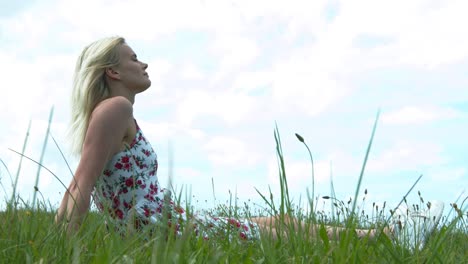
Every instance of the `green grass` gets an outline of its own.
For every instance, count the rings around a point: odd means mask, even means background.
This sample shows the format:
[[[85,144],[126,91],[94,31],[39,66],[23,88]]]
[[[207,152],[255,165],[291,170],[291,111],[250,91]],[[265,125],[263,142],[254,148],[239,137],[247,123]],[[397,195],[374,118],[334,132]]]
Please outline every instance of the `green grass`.
[[[34,202],[24,201],[16,195],[5,199],[6,210],[0,213],[0,263],[468,263],[468,214],[464,206],[464,199],[458,206],[455,202],[450,205],[449,212],[441,222],[441,228],[436,230],[424,248],[413,252],[382,234],[373,239],[358,238],[352,230],[357,227],[382,229],[389,225],[389,218],[392,208],[380,208],[374,204],[370,212],[363,211],[367,190],[361,191],[360,186],[365,166],[365,162],[357,184],[355,197],[347,201],[337,200],[333,188],[329,197],[333,204],[332,213],[318,212],[313,193],[309,199],[311,211],[306,213],[290,201],[284,160],[278,129],[275,133],[279,169],[280,193],[259,193],[265,203],[265,209],[261,211],[253,209],[250,205],[239,206],[231,201],[214,207],[207,212],[214,215],[242,218],[279,214],[282,220],[286,213],[293,216],[306,225],[318,224],[322,226],[317,234],[311,235],[286,223],[278,224],[275,228],[281,234],[276,240],[271,232],[262,232],[261,239],[247,242],[228,238],[228,235],[212,236],[208,241],[194,234],[189,228],[179,237],[175,237],[171,231],[163,228],[138,232],[129,232],[125,237],[107,230],[105,222],[106,216],[95,211],[89,213],[78,233],[73,236],[68,236],[61,227],[54,224],[55,209],[50,206],[42,195]],[[350,231],[343,233],[338,240],[329,240],[323,225],[348,227]],[[370,142],[367,149],[365,160],[367,160],[376,126],[374,126]],[[424,206],[424,200],[421,196],[417,206]],[[305,144],[304,139],[297,134],[299,140]],[[312,184],[314,179],[312,165]],[[312,156],[307,146],[312,163]],[[191,209],[190,203],[185,208]],[[402,203],[406,201],[402,196]]]
[[[451,219],[446,219],[442,228],[436,231],[423,250],[412,252],[404,247],[393,242],[384,235],[373,240],[359,239],[351,233],[349,237],[344,237],[336,241],[330,241],[322,229],[317,236],[312,237],[303,232],[294,230],[286,224],[280,229],[287,234],[279,239],[273,239],[271,234],[265,233],[260,240],[245,242],[220,236],[205,240],[189,231],[176,238],[167,230],[158,229],[156,234],[151,236],[148,230],[122,237],[116,233],[107,231],[102,213],[90,212],[78,234],[71,237],[67,236],[60,227],[56,226],[53,221],[55,212],[41,202],[34,210],[25,203],[18,207],[11,206],[4,212],[0,213],[0,263],[84,263],[331,263],[464,263],[468,257],[468,247],[466,242],[468,238],[467,215],[456,215]],[[315,222],[342,226],[348,223],[346,213],[351,207],[338,207],[343,217],[333,216],[317,213]],[[211,212],[220,215],[236,215],[241,218],[250,213],[246,209],[226,205],[214,208]],[[385,224],[385,218],[377,216],[372,221],[362,214],[357,221],[367,227],[378,227]],[[297,215],[299,220],[305,223],[312,223],[311,218],[303,215]]]

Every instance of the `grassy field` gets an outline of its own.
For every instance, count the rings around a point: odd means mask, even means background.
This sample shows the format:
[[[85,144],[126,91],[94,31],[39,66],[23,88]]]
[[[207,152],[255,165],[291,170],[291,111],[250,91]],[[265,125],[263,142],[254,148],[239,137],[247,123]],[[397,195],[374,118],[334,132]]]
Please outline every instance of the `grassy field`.
[[[332,193],[333,209],[331,213],[317,211],[312,198],[309,203],[311,209],[309,213],[299,210],[297,205],[291,203],[279,134],[276,129],[275,134],[279,168],[280,193],[274,196],[280,198],[275,202],[271,193],[266,194],[258,193],[264,200],[267,209],[263,211],[253,211],[250,206],[240,207],[230,204],[222,204],[205,213],[221,216],[240,218],[263,215],[278,215],[282,217],[286,214],[295,216],[299,222],[309,225],[321,225],[318,233],[312,235],[285,222],[280,223],[274,227],[278,235],[263,231],[259,240],[245,241],[229,238],[229,234],[214,236],[207,240],[197,235],[187,227],[181,236],[175,237],[170,230],[162,228],[137,232],[130,231],[124,236],[107,230],[105,222],[105,215],[91,210],[80,231],[72,236],[67,235],[61,227],[54,224],[55,210],[42,198],[33,203],[23,201],[19,196],[5,197],[5,211],[0,212],[0,263],[468,263],[468,214],[464,206],[464,200],[458,205],[454,202],[446,207],[447,214],[441,220],[440,228],[436,229],[423,249],[410,250],[403,241],[396,241],[382,234],[372,239],[357,237],[353,230],[357,228],[373,228],[381,230],[390,224],[390,216],[392,208],[379,208],[373,207],[371,212],[364,212],[357,198],[368,191],[359,190],[367,158],[366,154],[354,199],[347,201],[338,201]],[[339,239],[331,240],[327,237],[324,225],[347,227],[349,232],[343,232]],[[425,207],[425,202],[421,196],[418,206]],[[375,129],[375,127],[367,150],[369,154]],[[310,154],[313,181],[313,160]],[[304,139],[297,134],[298,139],[305,144]],[[315,197],[313,185],[310,197]],[[192,209],[189,205],[185,205],[188,212]],[[414,188],[408,186],[409,192]]]
[[[329,240],[323,228],[315,237],[294,229],[286,223],[276,226],[277,231],[286,234],[275,240],[271,233],[264,232],[259,240],[245,241],[230,239],[225,236],[213,236],[208,241],[188,230],[179,237],[173,236],[170,230],[157,229],[152,235],[149,231],[128,233],[125,237],[107,230],[102,213],[90,212],[80,232],[73,236],[66,235],[61,227],[54,225],[54,211],[40,203],[34,210],[23,203],[20,209],[12,206],[0,214],[0,263],[216,263],[467,263],[468,257],[468,215],[454,214],[453,218],[444,218],[442,227],[433,234],[424,248],[413,252],[403,245],[394,241],[383,235],[373,239],[364,238],[360,239],[352,232],[346,233],[335,241]],[[351,225],[350,230],[357,225],[380,228],[385,225],[385,218],[377,217],[372,221],[363,216],[350,223],[347,217],[339,222],[337,217],[316,214],[320,217],[298,215],[298,219],[304,223],[335,224],[341,226]],[[212,214],[243,218],[249,213],[243,208],[221,206],[212,210]]]

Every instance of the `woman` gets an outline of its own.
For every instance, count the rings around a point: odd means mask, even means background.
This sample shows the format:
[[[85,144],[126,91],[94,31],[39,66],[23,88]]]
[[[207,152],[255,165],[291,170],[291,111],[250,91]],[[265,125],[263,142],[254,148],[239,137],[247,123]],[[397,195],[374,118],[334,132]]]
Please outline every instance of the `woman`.
[[[66,219],[68,233],[73,233],[78,229],[89,208],[92,194],[99,209],[110,213],[116,225],[122,230],[131,220],[137,229],[143,224],[158,223],[166,209],[171,216],[169,222],[178,228],[187,218],[184,210],[169,200],[165,209],[165,190],[160,187],[156,173],[158,166],[156,154],[144,136],[133,116],[133,106],[135,95],[144,91],[150,87],[151,82],[146,71],[148,65],[138,60],[137,56],[121,36],[99,40],[86,47],[78,59],[75,71],[72,101],[72,130],[73,151],[81,157],[78,167],[58,210],[56,221],[61,222]],[[255,223],[207,216],[194,216],[192,220],[205,226],[222,228],[228,225],[232,225],[239,229],[238,236],[247,239],[257,236]]]
[[[195,215],[187,217],[183,209],[174,204],[159,185],[156,174],[158,166],[156,154],[144,136],[133,116],[133,107],[135,96],[149,88],[152,84],[146,71],[148,65],[138,60],[137,56],[121,37],[112,37],[99,40],[86,47],[78,58],[75,71],[72,100],[72,133],[73,151],[81,157],[78,167],[58,210],[56,221],[61,222],[66,220],[68,233],[72,233],[78,229],[89,208],[92,194],[99,209],[109,212],[117,226],[126,227],[130,221],[137,228],[146,225],[159,223],[165,211],[170,216],[169,223],[175,225],[177,230],[180,224],[188,220],[202,226],[204,236],[210,236],[205,231],[213,227],[218,231],[230,225],[238,229],[235,233],[242,239],[251,239],[259,236],[259,231],[266,230],[276,234],[275,228],[278,217],[264,217],[252,218],[248,221]],[[358,236],[374,236],[377,230],[356,230]],[[340,232],[345,229],[327,227],[329,238],[335,238],[336,231]],[[282,221],[290,221],[298,228],[296,220],[288,218]],[[317,227],[310,227],[310,232],[314,234]],[[384,229],[384,233],[391,234],[391,229]],[[429,210],[426,214],[434,215]]]

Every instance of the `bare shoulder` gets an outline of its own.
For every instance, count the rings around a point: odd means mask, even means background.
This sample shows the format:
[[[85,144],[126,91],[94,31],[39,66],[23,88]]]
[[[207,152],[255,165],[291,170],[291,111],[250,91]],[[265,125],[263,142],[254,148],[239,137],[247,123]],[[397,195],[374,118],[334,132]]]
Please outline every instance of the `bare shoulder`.
[[[115,96],[117,97],[113,97],[106,99],[97,105],[93,112],[109,112],[114,113],[116,112],[120,114],[127,113],[133,114],[133,106],[131,102],[127,99],[125,97],[119,96]]]
[[[106,160],[109,159],[110,155],[118,152],[121,147],[123,140],[129,136],[130,124],[133,124],[133,108],[130,101],[123,97],[113,97],[103,101],[97,105],[91,114],[86,134],[83,148],[82,157],[87,153],[95,153],[100,152],[97,150],[104,150],[107,152],[102,154]]]
[[[128,118],[132,118],[133,114],[133,106],[131,102],[126,98],[121,96],[116,97],[108,98],[97,105],[93,111],[91,119],[103,119],[111,121],[112,120],[128,120]]]

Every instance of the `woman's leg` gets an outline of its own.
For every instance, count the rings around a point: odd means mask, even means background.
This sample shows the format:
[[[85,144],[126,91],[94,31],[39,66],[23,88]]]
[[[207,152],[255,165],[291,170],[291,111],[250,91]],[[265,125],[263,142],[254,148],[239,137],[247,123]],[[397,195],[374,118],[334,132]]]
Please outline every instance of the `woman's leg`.
[[[275,238],[277,234],[276,229],[277,224],[281,220],[279,216],[272,216],[270,217],[256,217],[250,218],[250,221],[257,223],[262,232],[271,232]],[[286,215],[284,217],[284,222],[287,224],[292,224],[292,225],[296,231],[305,231],[306,229],[310,236],[316,236],[319,229],[321,225],[315,225],[311,224],[301,223],[299,229],[299,224],[297,219]],[[325,226],[327,233],[328,239],[335,240],[339,239],[339,235],[347,230],[347,228],[330,226]],[[355,229],[357,236],[361,238],[365,237],[374,238],[377,233],[377,229]],[[388,228],[384,228],[383,231],[385,234],[390,236],[391,232]]]

